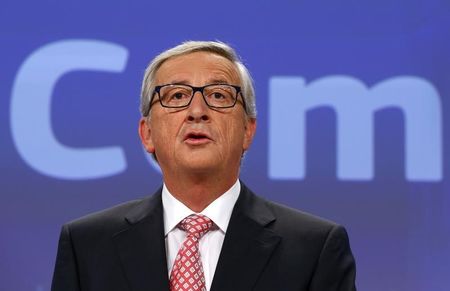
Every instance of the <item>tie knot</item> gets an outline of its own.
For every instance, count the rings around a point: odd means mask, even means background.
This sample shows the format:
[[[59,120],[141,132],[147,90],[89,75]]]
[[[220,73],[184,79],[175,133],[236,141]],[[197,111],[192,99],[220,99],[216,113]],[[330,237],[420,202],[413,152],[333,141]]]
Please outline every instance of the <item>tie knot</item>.
[[[198,239],[199,239],[206,233],[210,230],[213,225],[213,222],[207,217],[203,215],[199,214],[192,214],[183,219],[178,226],[181,229],[187,232],[189,237],[190,236],[194,236]]]

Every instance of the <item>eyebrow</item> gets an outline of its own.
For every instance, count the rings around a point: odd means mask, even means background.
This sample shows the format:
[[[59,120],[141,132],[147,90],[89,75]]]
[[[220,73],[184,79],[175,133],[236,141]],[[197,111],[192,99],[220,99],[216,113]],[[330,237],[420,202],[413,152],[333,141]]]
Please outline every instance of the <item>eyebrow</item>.
[[[177,79],[173,80],[165,84],[189,84],[189,82],[187,80],[183,79]]]
[[[228,84],[229,82],[227,80],[223,79],[209,79],[208,82],[208,84]]]
[[[212,79],[208,79],[206,83],[207,84],[229,84],[229,81],[226,80],[221,78],[216,78]],[[177,79],[173,80],[166,84],[176,84],[191,85],[190,82],[185,79]]]

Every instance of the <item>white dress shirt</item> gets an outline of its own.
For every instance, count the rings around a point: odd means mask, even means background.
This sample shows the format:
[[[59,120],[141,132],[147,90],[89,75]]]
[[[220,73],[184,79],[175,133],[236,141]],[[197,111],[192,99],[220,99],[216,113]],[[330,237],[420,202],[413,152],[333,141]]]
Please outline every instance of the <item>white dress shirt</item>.
[[[206,289],[210,290],[223,242],[233,208],[239,196],[241,186],[238,179],[230,189],[220,196],[209,205],[200,213],[211,219],[217,227],[215,229],[208,232],[200,239],[199,248],[204,272]],[[164,183],[162,193],[162,197],[166,251],[169,277],[178,251],[186,237],[186,232],[175,227],[186,217],[195,213],[172,195]]]

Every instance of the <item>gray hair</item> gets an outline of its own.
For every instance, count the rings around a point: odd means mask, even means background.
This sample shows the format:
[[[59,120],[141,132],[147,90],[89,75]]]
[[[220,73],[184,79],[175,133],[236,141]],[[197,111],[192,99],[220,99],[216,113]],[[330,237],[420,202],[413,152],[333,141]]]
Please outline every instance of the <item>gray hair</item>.
[[[167,50],[158,55],[151,61],[146,70],[143,78],[140,101],[140,107],[141,115],[145,116],[149,114],[150,101],[155,86],[154,82],[156,73],[163,63],[169,59],[178,56],[196,52],[209,52],[224,57],[234,63],[238,71],[241,82],[242,97],[244,98],[246,106],[247,115],[251,118],[256,118],[256,108],[255,95],[252,78],[249,72],[233,48],[223,42],[215,41],[187,41],[177,46]]]

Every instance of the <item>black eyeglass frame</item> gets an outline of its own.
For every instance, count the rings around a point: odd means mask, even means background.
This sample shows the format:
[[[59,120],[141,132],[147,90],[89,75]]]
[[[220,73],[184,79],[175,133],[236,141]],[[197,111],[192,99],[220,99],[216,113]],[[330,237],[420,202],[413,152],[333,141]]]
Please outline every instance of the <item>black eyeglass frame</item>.
[[[242,90],[240,86],[223,83],[218,83],[208,84],[204,86],[198,87],[193,86],[185,84],[175,83],[171,84],[167,84],[155,86],[152,94],[152,98],[150,100],[148,109],[145,116],[148,116],[151,108],[155,103],[153,102],[155,94],[159,95],[158,96],[159,102],[162,107],[167,108],[185,108],[189,107],[191,103],[196,92],[200,92],[205,102],[209,108],[218,109],[232,108],[236,105],[239,94],[243,102],[244,109],[247,114],[247,109],[245,99],[242,94]],[[203,93],[205,88],[212,86],[218,86],[223,85],[232,87],[236,90],[236,94],[233,105],[223,107],[213,106],[208,103]],[[164,87],[171,86],[175,85],[179,85],[189,87],[193,90],[192,94],[189,101],[186,105],[180,106],[168,106],[163,104],[161,98],[160,94],[160,90]]]

